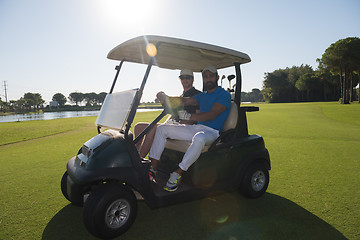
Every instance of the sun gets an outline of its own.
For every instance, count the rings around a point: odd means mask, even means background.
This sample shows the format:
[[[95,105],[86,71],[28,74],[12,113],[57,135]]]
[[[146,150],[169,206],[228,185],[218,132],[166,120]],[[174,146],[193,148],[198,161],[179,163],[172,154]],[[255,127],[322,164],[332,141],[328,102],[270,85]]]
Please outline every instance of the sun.
[[[132,28],[147,21],[150,17],[154,15],[156,9],[154,1],[146,0],[128,0],[124,1],[120,0],[102,0],[97,2],[97,8],[100,14],[100,16],[108,25],[113,26],[125,26],[129,28]]]

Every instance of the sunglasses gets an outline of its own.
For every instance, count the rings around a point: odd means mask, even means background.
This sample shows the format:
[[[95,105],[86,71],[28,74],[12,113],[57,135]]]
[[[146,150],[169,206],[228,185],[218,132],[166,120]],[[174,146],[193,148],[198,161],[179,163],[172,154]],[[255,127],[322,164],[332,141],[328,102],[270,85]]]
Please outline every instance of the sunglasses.
[[[189,80],[193,79],[193,77],[188,75],[183,75],[178,77],[182,80]]]

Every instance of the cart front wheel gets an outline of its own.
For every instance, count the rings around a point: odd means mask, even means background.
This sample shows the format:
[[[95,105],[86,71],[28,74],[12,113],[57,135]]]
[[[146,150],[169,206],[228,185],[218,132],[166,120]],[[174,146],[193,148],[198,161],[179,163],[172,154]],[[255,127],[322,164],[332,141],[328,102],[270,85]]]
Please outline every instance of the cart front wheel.
[[[67,178],[68,174],[66,170],[62,177],[61,182],[61,190],[63,195],[66,199],[70,201],[70,199],[67,192]]]
[[[74,205],[77,206],[82,206],[82,202],[78,201],[72,201],[69,197],[68,193],[67,192],[67,181],[68,173],[66,170],[62,177],[61,182],[61,190],[64,197]]]
[[[121,184],[110,183],[106,184],[90,194],[84,206],[83,215],[83,219],[85,226],[90,233],[97,237],[104,238],[113,238],[119,236],[128,230],[136,218],[137,210],[137,203],[136,198],[131,190]]]

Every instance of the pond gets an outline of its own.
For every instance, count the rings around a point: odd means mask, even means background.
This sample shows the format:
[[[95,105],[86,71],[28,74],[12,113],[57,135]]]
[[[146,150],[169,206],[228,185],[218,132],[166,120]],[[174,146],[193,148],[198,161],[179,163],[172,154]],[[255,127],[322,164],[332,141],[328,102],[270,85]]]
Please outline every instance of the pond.
[[[28,121],[35,120],[48,120],[62,118],[84,117],[89,116],[97,116],[99,112],[100,111],[65,111],[63,112],[50,112],[31,114],[20,114],[10,115],[0,116],[0,123],[3,122]],[[162,109],[138,109],[138,112],[153,111],[158,111]]]

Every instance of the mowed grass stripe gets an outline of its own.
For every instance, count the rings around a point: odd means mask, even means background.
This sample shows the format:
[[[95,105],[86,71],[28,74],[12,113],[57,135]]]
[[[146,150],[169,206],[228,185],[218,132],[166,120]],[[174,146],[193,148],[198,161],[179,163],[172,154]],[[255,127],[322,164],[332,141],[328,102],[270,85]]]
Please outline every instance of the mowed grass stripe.
[[[72,118],[48,120],[40,120],[30,121],[16,122],[0,123],[0,146],[3,145],[34,139],[66,132],[70,131],[75,130],[85,125],[95,127],[94,122],[96,117],[81,117],[77,118]]]
[[[258,133],[265,137],[269,135],[272,137],[304,139],[322,139],[329,140],[333,139],[342,140],[353,140],[358,141],[360,137],[354,133],[359,132],[360,118],[360,104],[351,105],[351,108],[347,108],[347,111],[342,111],[337,115],[332,114],[332,118],[328,116],[328,109],[338,109],[340,104],[336,103],[297,103],[295,104],[264,104],[256,105],[260,107],[260,112],[247,113],[248,118],[249,132],[254,131],[254,133]],[[349,118],[353,118],[353,122],[349,122]],[[354,115],[359,117],[350,117]],[[326,111],[327,114],[322,113]],[[345,115],[351,115],[348,117]]]
[[[44,137],[67,132],[75,130],[84,126],[93,127],[91,128],[95,129],[95,121],[96,117],[80,117],[78,118],[69,118],[49,120],[42,120],[28,121],[18,122],[0,123],[0,146],[8,144],[16,143]],[[156,115],[160,114],[160,111],[152,111],[150,112],[144,112],[137,115],[134,121],[137,122],[149,122],[149,119],[154,119]],[[167,118],[165,117],[162,122]]]

